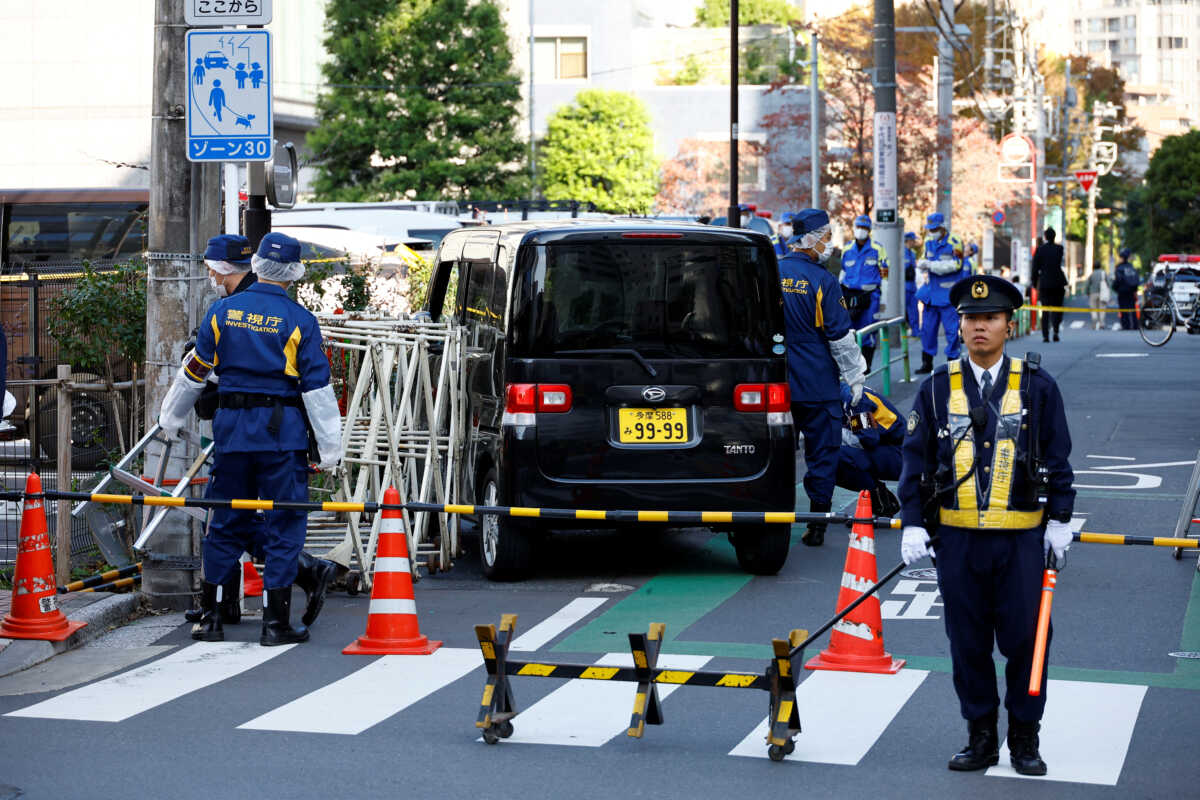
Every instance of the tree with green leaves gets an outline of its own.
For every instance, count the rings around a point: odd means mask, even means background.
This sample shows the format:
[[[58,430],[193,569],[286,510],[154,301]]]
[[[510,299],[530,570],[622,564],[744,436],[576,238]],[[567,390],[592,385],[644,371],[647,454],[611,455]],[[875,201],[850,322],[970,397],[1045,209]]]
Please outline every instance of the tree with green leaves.
[[[544,197],[551,200],[574,200],[593,203],[604,211],[647,213],[658,190],[658,174],[649,114],[643,103],[632,95],[616,91],[591,89],[578,92],[573,102],[557,109],[547,121],[547,134],[539,152]]]
[[[405,197],[462,199],[518,196],[527,190],[525,144],[517,135],[519,84],[505,28],[495,1],[489,0],[331,0],[326,4],[326,49],[330,58],[322,68],[326,84],[316,103],[319,127],[307,136],[319,169],[313,186],[319,199],[351,201]]]
[[[1144,190],[1135,192],[1129,201],[1129,245],[1143,256],[1144,261],[1151,260],[1164,253],[1200,251],[1200,141],[1200,130],[1194,130],[1184,134],[1165,138],[1151,158],[1145,177]]]
[[[738,24],[743,26],[763,24],[786,25],[791,21],[801,19],[801,9],[786,0],[739,0]],[[728,27],[730,20],[730,0],[705,0],[696,12],[696,25],[700,27]]]

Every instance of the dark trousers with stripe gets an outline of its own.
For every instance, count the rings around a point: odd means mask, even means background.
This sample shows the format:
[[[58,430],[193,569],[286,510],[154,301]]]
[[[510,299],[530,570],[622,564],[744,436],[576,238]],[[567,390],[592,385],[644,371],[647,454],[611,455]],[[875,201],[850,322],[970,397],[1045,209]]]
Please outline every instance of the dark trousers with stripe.
[[[245,551],[261,553],[265,563],[263,579],[265,589],[290,587],[295,580],[299,556],[305,540],[307,516],[303,511],[274,510],[265,512],[265,536],[260,528],[261,521],[253,510],[216,509],[203,548],[205,579],[213,583],[223,583],[234,576],[241,554]],[[226,499],[266,499],[288,502],[304,502],[308,501],[306,452],[301,451],[215,453],[207,497]]]
[[[791,406],[794,424],[804,434],[805,473],[803,483],[810,502],[829,508],[834,490],[839,456],[842,406],[838,400],[822,403],[809,403],[793,402]]]
[[[1041,720],[1046,700],[1046,672],[1039,697],[1028,696],[1028,690],[1045,562],[1043,546],[1044,528],[1015,532],[991,532],[941,526],[938,532],[936,563],[953,665],[953,680],[964,719],[976,720],[999,709],[993,642],[1007,660],[1005,705],[1011,717],[1027,723]]]

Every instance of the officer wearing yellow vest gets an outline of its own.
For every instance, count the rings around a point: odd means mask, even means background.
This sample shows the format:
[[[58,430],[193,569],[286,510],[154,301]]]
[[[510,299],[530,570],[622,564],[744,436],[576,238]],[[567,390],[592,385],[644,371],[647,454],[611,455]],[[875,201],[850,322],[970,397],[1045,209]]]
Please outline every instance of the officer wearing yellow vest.
[[[998,276],[965,277],[952,287],[949,298],[960,314],[967,356],[939,367],[921,386],[907,423],[899,491],[903,524],[902,557],[909,564],[930,553],[930,533],[937,534],[933,543],[953,666],[953,680],[963,717],[968,721],[969,743],[948,762],[950,770],[979,770],[999,762],[998,697],[993,652],[993,640],[1006,660],[1007,737],[1012,765],[1020,775],[1046,775],[1047,767],[1040,755],[1038,734],[1046,697],[1046,678],[1037,697],[1028,694],[1043,571],[1047,564],[1061,565],[1071,538],[1070,522],[1074,498],[1070,435],[1059,388],[1032,353],[1024,360],[1005,355],[1004,342],[1012,334],[1013,314],[1023,301],[1015,286]]]

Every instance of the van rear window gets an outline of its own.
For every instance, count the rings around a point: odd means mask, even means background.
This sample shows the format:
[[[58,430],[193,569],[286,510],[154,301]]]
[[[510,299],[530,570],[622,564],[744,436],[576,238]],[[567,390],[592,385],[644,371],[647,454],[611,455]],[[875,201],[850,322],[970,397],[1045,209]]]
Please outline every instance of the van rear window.
[[[697,244],[685,240],[666,243],[648,241],[567,243],[538,246],[536,258],[524,258],[513,310],[514,356],[549,356],[565,350],[601,348],[633,348],[646,357],[721,358],[770,355],[774,342],[771,336],[783,330],[777,269],[771,250],[751,245]]]

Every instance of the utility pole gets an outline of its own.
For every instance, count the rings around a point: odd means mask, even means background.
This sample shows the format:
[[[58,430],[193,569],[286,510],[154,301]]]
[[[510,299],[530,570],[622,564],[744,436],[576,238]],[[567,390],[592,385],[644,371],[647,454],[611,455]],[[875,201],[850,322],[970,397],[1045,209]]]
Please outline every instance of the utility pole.
[[[1065,59],[1065,77],[1061,127],[1062,135],[1062,168],[1061,199],[1064,231],[1057,232],[1065,237],[1065,229],[1067,225],[1067,207],[1068,179],[1070,140],[1070,109],[1074,104],[1074,93],[1071,83],[1071,58],[1069,54]]]
[[[728,227],[740,227],[740,214],[738,206],[739,187],[738,182],[738,149],[739,139],[738,124],[739,120],[738,99],[739,94],[738,35],[739,5],[738,0],[731,0],[730,33],[730,153],[729,203],[726,219]]]
[[[147,426],[156,424],[159,406],[182,361],[182,346],[196,326],[207,288],[207,276],[197,244],[219,231],[220,166],[190,164],[186,158],[185,106],[189,73],[184,42],[184,0],[155,0],[150,197],[148,220],[146,385],[145,402]],[[154,538],[152,552],[144,561],[142,591],[155,608],[190,608],[196,571],[180,567],[197,563],[198,540],[184,517],[169,517]],[[180,477],[190,454],[176,451],[167,465],[166,477]],[[147,453],[146,474],[154,474],[163,454],[156,448]]]
[[[936,144],[937,164],[937,199],[936,210],[944,215],[948,224],[952,216],[952,177],[953,127],[954,48],[950,38],[954,30],[955,9],[954,0],[941,0],[941,18],[938,24],[937,112],[938,116]]]
[[[530,170],[531,183],[530,190],[530,201],[536,199],[536,184],[537,176],[534,110],[535,106],[534,93],[535,40],[534,21],[534,0],[529,0],[529,97],[528,101]]]
[[[819,76],[818,39],[817,31],[813,28],[810,32],[810,160],[812,208],[820,208],[820,156],[819,152],[820,130]]]
[[[897,155],[894,0],[874,0],[874,99],[875,103],[874,126],[874,203],[877,238],[885,249],[890,267],[884,300],[889,316],[903,315],[904,304],[903,257],[898,216],[897,177],[898,160]],[[893,345],[900,345],[898,329],[891,329],[888,335]]]
[[[1094,258],[1094,237],[1096,221],[1096,196],[1099,191],[1099,174],[1088,188],[1087,197],[1087,211],[1084,268],[1085,277],[1092,273]],[[1101,121],[1102,112],[1096,103],[1092,108],[1093,120],[1092,142],[1099,142],[1102,134]],[[1089,155],[1088,169],[1096,169],[1095,159]],[[1069,281],[1074,284],[1073,276],[1068,276]]]

